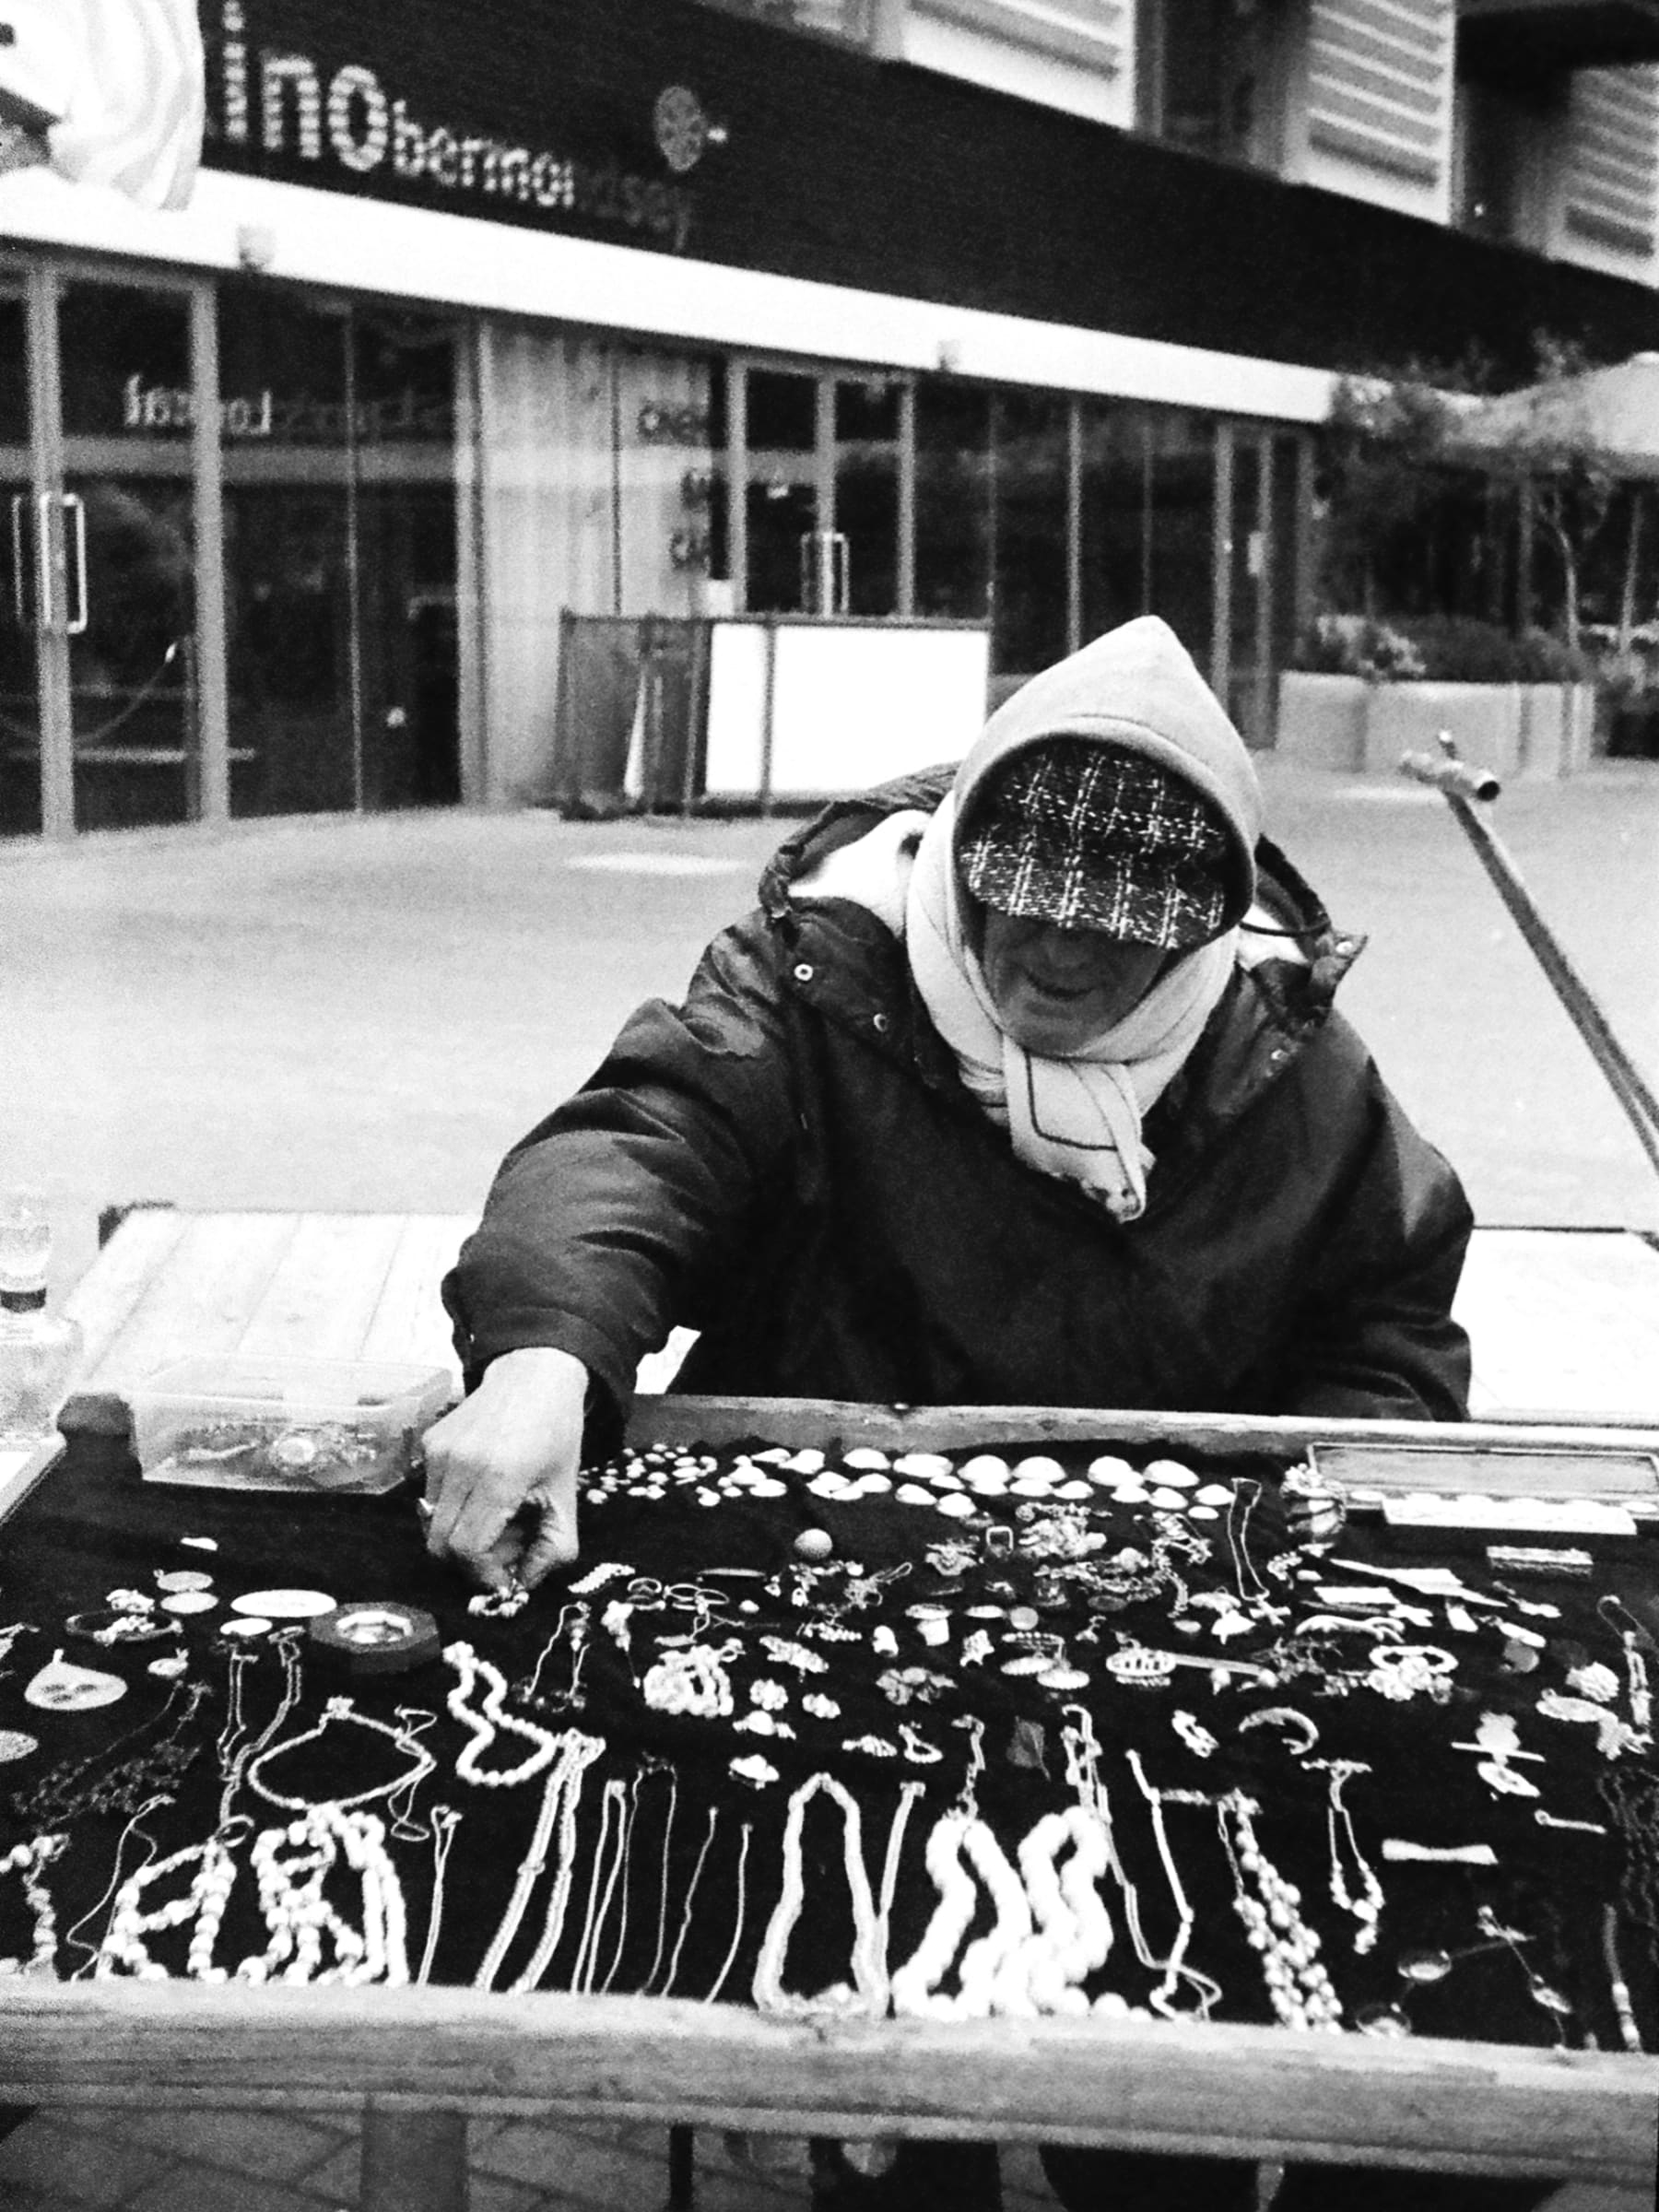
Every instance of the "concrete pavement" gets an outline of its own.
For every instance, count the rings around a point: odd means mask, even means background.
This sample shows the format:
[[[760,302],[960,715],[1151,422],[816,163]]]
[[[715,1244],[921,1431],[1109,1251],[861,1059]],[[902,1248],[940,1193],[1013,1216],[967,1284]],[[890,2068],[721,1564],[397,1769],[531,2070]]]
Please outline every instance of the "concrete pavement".
[[[783,826],[757,820],[568,823],[549,816],[447,813],[241,824],[216,836],[174,830],[93,836],[70,848],[0,845],[1,1178],[48,1189],[61,1218],[60,1281],[75,1279],[91,1253],[100,1206],[143,1197],[190,1206],[465,1211],[478,1205],[502,1149],[589,1072],[631,1005],[653,992],[677,994],[708,933],[750,900],[757,870]],[[1659,1227],[1659,1185],[1613,1099],[1439,796],[1400,782],[1300,771],[1265,758],[1269,824],[1345,925],[1371,938],[1341,996],[1413,1114],[1462,1170],[1482,1223]],[[1514,786],[1492,817],[1557,932],[1652,1081],[1659,1071],[1659,763],[1621,760],[1563,783]]]

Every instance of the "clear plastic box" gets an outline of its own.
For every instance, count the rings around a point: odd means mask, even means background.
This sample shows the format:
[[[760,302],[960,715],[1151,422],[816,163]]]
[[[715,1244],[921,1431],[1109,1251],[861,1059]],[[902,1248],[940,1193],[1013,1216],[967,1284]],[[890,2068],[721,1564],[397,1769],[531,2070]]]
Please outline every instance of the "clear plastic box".
[[[134,1447],[145,1480],[247,1490],[377,1495],[394,1488],[411,1472],[424,1430],[448,1407],[455,1394],[453,1378],[445,1369],[386,1362],[228,1356],[186,1359],[154,1373],[131,1392]]]

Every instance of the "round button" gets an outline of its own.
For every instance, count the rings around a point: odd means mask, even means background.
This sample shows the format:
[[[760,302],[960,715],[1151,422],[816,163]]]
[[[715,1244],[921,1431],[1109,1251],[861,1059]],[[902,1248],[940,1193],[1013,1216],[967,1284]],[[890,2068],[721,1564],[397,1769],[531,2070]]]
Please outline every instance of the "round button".
[[[794,980],[798,982],[805,983],[810,982],[813,978],[815,971],[811,964],[806,962],[796,963],[793,971]]]

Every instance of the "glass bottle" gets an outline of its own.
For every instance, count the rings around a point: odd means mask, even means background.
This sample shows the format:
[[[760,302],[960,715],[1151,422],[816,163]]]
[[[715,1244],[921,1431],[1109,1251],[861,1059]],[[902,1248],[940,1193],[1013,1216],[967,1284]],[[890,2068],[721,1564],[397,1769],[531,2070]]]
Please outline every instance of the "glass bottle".
[[[31,1196],[8,1194],[0,1198],[0,1442],[31,1442],[53,1435],[83,1350],[83,1334],[78,1323],[47,1309],[47,1276],[52,1246],[51,1218],[43,1206]]]

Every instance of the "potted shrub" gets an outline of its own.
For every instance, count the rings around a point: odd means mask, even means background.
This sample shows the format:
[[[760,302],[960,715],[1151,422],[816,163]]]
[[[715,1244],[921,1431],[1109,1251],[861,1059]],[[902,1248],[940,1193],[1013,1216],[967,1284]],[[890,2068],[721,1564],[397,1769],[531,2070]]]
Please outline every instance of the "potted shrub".
[[[1464,759],[1500,776],[1560,777],[1583,766],[1591,750],[1595,699],[1585,657],[1538,629],[1512,635],[1498,625],[1461,617],[1421,617],[1384,623],[1359,615],[1324,615],[1315,622],[1281,681],[1277,744],[1286,756],[1313,766],[1372,773],[1391,772],[1407,750],[1434,750],[1439,731],[1450,730]]]

